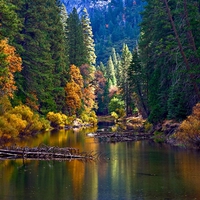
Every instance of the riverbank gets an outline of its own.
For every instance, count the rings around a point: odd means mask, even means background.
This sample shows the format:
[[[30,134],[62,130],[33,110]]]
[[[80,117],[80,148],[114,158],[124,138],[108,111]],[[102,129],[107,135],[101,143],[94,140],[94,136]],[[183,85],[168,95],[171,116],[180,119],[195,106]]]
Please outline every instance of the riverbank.
[[[96,138],[97,137],[101,139],[101,141],[112,142],[134,141],[143,140],[152,140],[158,143],[166,143],[172,146],[188,149],[192,149],[199,150],[200,148],[200,104],[197,104],[193,109],[192,114],[188,116],[185,120],[179,122],[175,120],[164,120],[161,122],[153,125],[146,120],[139,116],[137,117],[133,116],[121,119],[115,120],[110,116],[101,116],[100,119],[101,123],[105,120],[106,123],[115,123],[114,127],[115,131],[101,134],[97,134]],[[120,126],[121,130],[115,128]]]
[[[112,127],[119,127],[117,128],[112,128],[116,130],[109,132],[105,132],[101,133],[97,132],[98,133],[94,136],[101,142],[119,142],[130,141],[149,140],[153,140],[154,142],[161,143],[167,143],[173,146],[183,146],[174,136],[176,132],[180,126],[181,123],[174,120],[165,120],[161,123],[154,125],[150,123],[146,120],[139,116],[135,117],[136,116],[131,116],[126,118],[120,119],[116,121],[115,120],[112,116],[98,116],[98,122],[101,123],[111,123],[116,124]]]

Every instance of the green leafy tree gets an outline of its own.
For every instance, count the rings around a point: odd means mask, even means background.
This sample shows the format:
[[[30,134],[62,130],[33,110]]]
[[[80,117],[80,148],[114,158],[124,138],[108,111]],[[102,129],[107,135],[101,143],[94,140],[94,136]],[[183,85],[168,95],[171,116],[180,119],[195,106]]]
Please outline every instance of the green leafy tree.
[[[108,108],[109,110],[110,115],[112,112],[117,112],[115,113],[120,114],[118,113],[120,110],[124,110],[124,105],[125,107],[124,103],[125,102],[116,97],[113,97],[110,101]]]

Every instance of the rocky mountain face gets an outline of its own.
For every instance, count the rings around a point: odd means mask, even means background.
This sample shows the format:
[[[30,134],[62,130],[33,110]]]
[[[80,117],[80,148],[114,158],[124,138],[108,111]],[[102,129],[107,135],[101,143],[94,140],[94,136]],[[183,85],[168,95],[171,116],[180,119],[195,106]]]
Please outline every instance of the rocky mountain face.
[[[85,8],[90,12],[95,9],[101,9],[107,7],[107,5],[112,1],[110,0],[61,0],[64,4],[66,7],[68,13],[69,13],[73,10],[74,6],[76,8],[78,13],[82,13],[80,12]]]
[[[97,65],[101,62],[106,64],[110,55],[111,51],[114,46],[116,52],[120,54],[124,43],[128,45],[129,49],[133,50],[137,43],[140,33],[140,29],[138,25],[142,21],[140,14],[142,11],[145,4],[144,0],[60,0],[66,7],[68,14],[72,12],[74,6],[81,17],[82,9],[86,8],[89,14],[93,32],[95,44],[95,49],[97,57]]]

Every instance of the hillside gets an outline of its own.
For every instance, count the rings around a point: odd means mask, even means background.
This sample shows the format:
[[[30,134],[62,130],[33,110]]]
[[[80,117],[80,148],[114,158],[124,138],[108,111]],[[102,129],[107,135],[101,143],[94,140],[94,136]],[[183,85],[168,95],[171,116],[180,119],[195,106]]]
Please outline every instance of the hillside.
[[[90,16],[94,37],[96,47],[97,63],[103,62],[105,65],[108,60],[112,48],[113,46],[118,54],[121,50],[124,42],[127,44],[131,50],[135,47],[140,33],[139,24],[141,21],[141,16],[140,14],[143,9],[144,3],[140,0],[107,0],[109,1],[87,0],[83,1],[79,0],[72,1],[66,0],[62,0],[66,7],[67,12],[71,12],[74,6],[80,14],[84,7],[86,7]]]

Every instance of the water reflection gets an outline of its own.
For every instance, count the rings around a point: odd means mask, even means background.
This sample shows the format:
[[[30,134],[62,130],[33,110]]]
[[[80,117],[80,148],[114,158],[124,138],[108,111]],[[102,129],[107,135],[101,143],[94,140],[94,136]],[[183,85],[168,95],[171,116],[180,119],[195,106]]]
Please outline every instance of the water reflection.
[[[57,199],[62,200],[77,200],[81,199],[92,200],[118,199],[122,200],[137,199],[145,200],[158,199],[173,199],[177,200],[200,199],[200,193],[198,187],[200,183],[200,177],[199,173],[200,165],[199,153],[190,152],[174,149],[164,145],[160,146],[149,142],[136,142],[112,144],[99,143],[92,138],[87,136],[87,133],[97,131],[92,129],[79,132],[62,130],[37,136],[33,142],[29,141],[31,140],[20,142],[20,146],[37,146],[42,143],[47,145],[64,147],[69,146],[80,149],[80,151],[94,151],[107,153],[108,158],[107,162],[83,162],[75,160],[62,162],[54,161],[32,161],[26,160],[24,164],[21,160],[11,161],[0,161],[0,199],[4,200],[41,199],[53,200]]]

